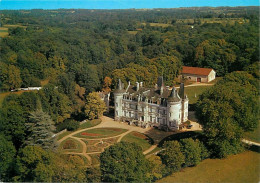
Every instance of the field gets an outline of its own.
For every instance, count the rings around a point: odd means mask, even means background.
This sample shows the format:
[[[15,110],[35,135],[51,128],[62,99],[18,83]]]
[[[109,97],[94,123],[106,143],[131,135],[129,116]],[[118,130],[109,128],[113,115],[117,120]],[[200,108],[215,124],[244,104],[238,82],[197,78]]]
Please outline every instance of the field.
[[[196,167],[192,167],[186,168],[179,172],[173,174],[158,181],[159,182],[197,182],[195,183],[204,182],[219,183],[223,182],[227,182],[232,183],[230,182],[241,183],[248,183],[259,182],[260,158],[259,153],[250,151],[248,151],[237,155],[233,155],[225,159],[219,160],[221,159],[208,159],[203,161]]]
[[[260,143],[260,124],[258,124],[258,127],[252,132],[246,132],[245,134],[245,138],[252,141]]]
[[[0,27],[0,37],[4,37],[8,36],[8,28],[12,28],[19,27],[26,28],[26,26],[23,26],[18,24],[12,25],[7,24],[2,27]]]
[[[141,147],[142,147],[142,151],[144,151],[148,149],[152,144],[152,142],[150,138],[143,134],[136,132],[132,132],[128,134],[122,138],[122,142],[123,141],[134,143],[133,142],[137,144]]]
[[[8,28],[4,27],[0,27],[0,37],[4,37],[8,35]]]
[[[73,135],[76,137],[88,139],[97,139],[109,137],[115,136],[123,133],[127,131],[128,130],[116,128],[97,128],[95,129],[87,130],[83,132],[77,133],[79,134]]]
[[[197,20],[201,22],[201,24],[208,23],[219,23],[224,25],[229,24],[234,25],[236,22],[241,24],[244,23],[249,22],[249,20],[248,19],[238,18],[199,18],[201,19]],[[192,24],[194,23],[194,19],[179,19],[175,22],[181,24],[183,23],[188,24]]]
[[[205,91],[211,87],[212,86],[193,86],[189,87],[185,87],[185,92],[187,95],[189,99],[189,104],[193,104],[196,103],[199,98],[199,95],[203,93]]]

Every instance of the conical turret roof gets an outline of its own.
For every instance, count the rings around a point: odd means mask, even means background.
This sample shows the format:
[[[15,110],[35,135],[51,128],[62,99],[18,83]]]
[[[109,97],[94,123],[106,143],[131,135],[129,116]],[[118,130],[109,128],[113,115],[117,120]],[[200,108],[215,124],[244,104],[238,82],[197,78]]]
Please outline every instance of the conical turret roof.
[[[116,90],[114,90],[114,93],[124,93],[125,91],[123,88],[123,86],[121,80],[122,79],[119,79],[118,86]]]
[[[174,86],[173,86],[172,90],[168,98],[166,99],[170,102],[179,102],[181,100]]]

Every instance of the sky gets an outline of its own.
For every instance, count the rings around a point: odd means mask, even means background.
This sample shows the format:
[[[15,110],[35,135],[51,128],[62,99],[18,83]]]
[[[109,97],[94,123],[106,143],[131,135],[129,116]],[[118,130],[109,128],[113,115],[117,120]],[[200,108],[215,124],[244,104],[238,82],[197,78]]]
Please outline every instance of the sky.
[[[134,8],[138,9],[145,8],[170,8],[189,7],[193,7],[210,6],[214,7],[221,6],[259,6],[259,0],[0,0],[0,10],[7,9],[58,9],[62,8],[67,9],[125,9]]]

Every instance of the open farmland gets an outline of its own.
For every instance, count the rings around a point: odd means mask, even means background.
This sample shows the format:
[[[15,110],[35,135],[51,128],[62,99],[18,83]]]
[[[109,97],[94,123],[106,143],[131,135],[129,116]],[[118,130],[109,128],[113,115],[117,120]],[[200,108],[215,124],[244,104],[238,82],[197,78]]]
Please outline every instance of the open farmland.
[[[216,183],[227,182],[232,183],[230,182],[239,183],[253,183],[259,182],[260,156],[257,152],[248,151],[237,155],[232,155],[225,159],[209,159],[205,160],[195,167],[190,167],[186,168],[179,172],[173,174],[158,181],[159,182],[176,182],[180,183],[185,182],[195,182],[199,183],[206,182]]]

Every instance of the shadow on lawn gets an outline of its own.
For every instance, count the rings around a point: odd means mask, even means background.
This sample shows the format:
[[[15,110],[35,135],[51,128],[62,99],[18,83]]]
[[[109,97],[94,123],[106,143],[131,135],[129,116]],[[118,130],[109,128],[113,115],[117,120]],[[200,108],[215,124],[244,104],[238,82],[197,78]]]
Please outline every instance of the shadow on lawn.
[[[255,152],[260,153],[260,147],[255,145],[252,145],[248,147],[248,150]]]
[[[158,147],[162,147],[165,141],[171,141],[176,140],[178,141],[182,139],[188,138],[199,139],[201,140],[205,137],[203,136],[201,131],[189,131],[187,132],[177,133],[169,136],[161,140],[158,146]]]

